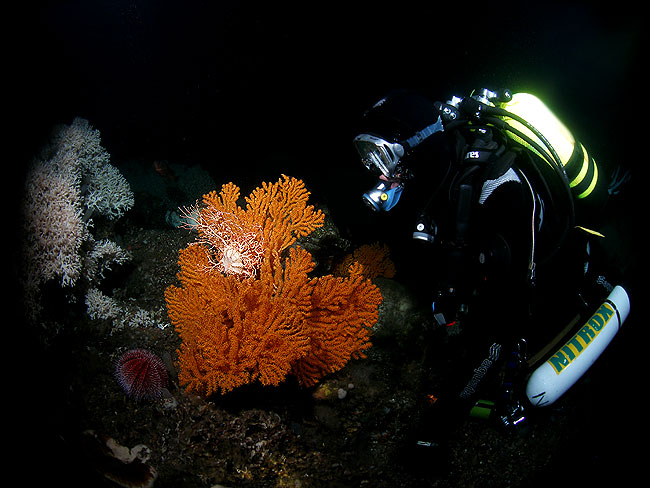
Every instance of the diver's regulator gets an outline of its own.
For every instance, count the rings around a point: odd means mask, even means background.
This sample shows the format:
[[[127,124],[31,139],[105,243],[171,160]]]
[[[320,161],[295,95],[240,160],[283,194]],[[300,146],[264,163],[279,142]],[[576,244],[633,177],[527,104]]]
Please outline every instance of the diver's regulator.
[[[363,200],[372,210],[379,211],[387,211],[393,208],[399,200],[403,189],[403,184],[400,182],[393,182],[380,179],[370,190],[363,194]]]

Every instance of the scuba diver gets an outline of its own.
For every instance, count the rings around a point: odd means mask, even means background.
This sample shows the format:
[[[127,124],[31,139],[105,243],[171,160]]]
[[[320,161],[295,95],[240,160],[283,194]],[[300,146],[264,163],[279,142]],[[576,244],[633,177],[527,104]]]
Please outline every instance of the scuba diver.
[[[610,342],[629,313],[629,297],[621,275],[609,266],[600,242],[605,238],[597,229],[597,219],[610,195],[619,191],[629,174],[608,182],[585,148],[538,98],[531,94],[479,89],[464,97],[455,96],[445,102],[434,102],[407,90],[393,91],[374,104],[362,117],[362,129],[353,142],[364,166],[378,177],[375,184],[362,198],[376,212],[391,211],[407,189],[422,200],[413,231],[413,243],[423,247],[417,255],[417,268],[428,280],[422,284],[432,302],[434,321],[458,347],[459,361],[433,395],[439,413],[423,421],[414,440],[414,448],[438,447],[455,423],[450,419],[470,415],[494,418],[505,427],[517,426],[534,410],[554,403],[581,377]]]

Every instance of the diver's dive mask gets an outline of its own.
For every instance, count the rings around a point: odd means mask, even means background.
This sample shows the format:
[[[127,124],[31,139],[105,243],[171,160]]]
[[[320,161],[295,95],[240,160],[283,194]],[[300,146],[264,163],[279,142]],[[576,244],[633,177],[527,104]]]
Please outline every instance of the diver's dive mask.
[[[405,153],[404,147],[399,142],[393,143],[389,142],[379,137],[368,134],[361,134],[356,136],[353,142],[360,156],[362,162],[367,169],[374,173],[379,173],[388,178],[392,177],[396,169],[401,158]]]
[[[368,134],[359,134],[353,141],[363,164],[371,172],[379,175],[379,182],[363,195],[364,202],[375,211],[388,211],[396,205],[400,198],[403,186],[397,175],[397,169],[400,159],[405,153],[403,146],[399,143],[392,143],[378,137]]]
[[[373,209],[377,211],[381,210],[388,211],[396,205],[401,195],[403,188],[402,180],[406,179],[408,174],[400,164],[401,159],[407,151],[417,146],[431,135],[444,130],[440,116],[438,116],[436,122],[415,133],[412,137],[398,142],[390,142],[374,135],[364,133],[355,137],[353,143],[359,154],[362,162],[367,169],[374,173],[379,174],[379,180],[375,186],[363,195],[364,201]]]

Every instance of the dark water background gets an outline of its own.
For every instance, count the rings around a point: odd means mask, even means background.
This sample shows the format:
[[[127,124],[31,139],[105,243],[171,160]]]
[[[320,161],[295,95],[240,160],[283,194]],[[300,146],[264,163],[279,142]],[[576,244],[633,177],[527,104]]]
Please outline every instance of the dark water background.
[[[158,159],[204,165],[218,184],[231,180],[275,180],[281,172],[301,177],[343,217],[360,208],[359,199],[367,184],[351,144],[360,114],[388,90],[403,87],[415,89],[434,100],[447,100],[452,94],[465,95],[474,87],[507,87],[515,91],[532,91],[545,101],[601,162],[630,161],[635,150],[627,137],[638,128],[630,123],[641,88],[641,16],[623,5],[540,4],[533,7],[511,7],[451,2],[398,2],[382,7],[373,2],[255,2],[70,0],[45,2],[25,15],[26,25],[8,46],[18,65],[10,80],[18,82],[8,97],[18,100],[22,156],[28,159],[46,138],[52,126],[82,116],[98,129],[115,165],[126,159]]]
[[[154,159],[202,166],[218,185],[234,180],[246,194],[262,181],[276,181],[281,173],[303,178],[317,200],[328,205],[337,225],[355,241],[387,240],[393,246],[410,237],[412,222],[425,196],[407,192],[390,216],[369,214],[359,196],[375,182],[360,165],[352,144],[362,112],[393,88],[411,88],[434,100],[445,100],[481,87],[529,91],[543,99],[597,160],[605,174],[618,164],[631,167],[638,161],[643,107],[641,14],[621,3],[598,6],[564,3],[514,7],[452,2],[399,2],[382,7],[372,2],[327,2],[314,5],[301,2],[265,2],[68,0],[44,2],[24,15],[25,25],[8,47],[17,64],[11,79],[17,85],[7,95],[18,102],[15,126],[20,154],[10,168],[20,172],[57,123],[70,123],[74,117],[84,117],[99,130],[114,165],[135,159],[150,167]]]
[[[399,205],[388,215],[371,214],[359,197],[375,182],[360,165],[352,144],[362,113],[392,88],[411,88],[436,101],[469,94],[473,88],[490,87],[532,92],[544,100],[596,159],[603,174],[609,174],[617,164],[636,171],[631,187],[641,182],[644,109],[642,15],[622,2],[598,6],[563,2],[514,7],[452,2],[400,2],[382,6],[372,2],[329,2],[313,5],[300,2],[265,2],[68,0],[45,2],[25,14],[25,27],[8,47],[18,63],[12,79],[17,84],[7,97],[19,101],[15,127],[20,153],[9,169],[21,172],[57,123],[70,123],[74,117],[84,117],[99,130],[114,165],[135,160],[150,168],[154,159],[203,167],[218,185],[234,180],[245,195],[263,181],[276,181],[282,173],[304,179],[316,200],[329,206],[335,223],[353,242],[366,243],[381,240],[396,248],[410,239],[412,223],[427,196],[406,190]],[[625,217],[637,209],[636,201],[623,212]]]

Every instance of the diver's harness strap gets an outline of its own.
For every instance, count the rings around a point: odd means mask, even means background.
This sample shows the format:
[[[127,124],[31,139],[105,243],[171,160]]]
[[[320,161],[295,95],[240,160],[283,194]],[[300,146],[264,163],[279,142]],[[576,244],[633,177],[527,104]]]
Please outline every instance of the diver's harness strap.
[[[509,168],[505,173],[498,177],[493,179],[486,179],[481,189],[478,202],[480,205],[484,204],[494,191],[502,185],[511,182],[521,184],[521,179],[513,168]]]
[[[458,134],[457,149],[462,169],[451,185],[450,196],[457,201],[456,230],[456,245],[461,247],[465,244],[469,226],[470,214],[474,193],[480,193],[477,200],[482,206],[495,189],[506,183],[513,182],[524,185],[530,194],[532,205],[530,230],[531,234],[531,241],[528,261],[527,278],[528,283],[533,287],[535,279],[535,251],[537,208],[537,196],[530,182],[523,171],[513,167],[516,157],[515,152],[508,149],[504,143],[500,143],[494,140],[492,130],[489,126],[478,126],[474,125],[456,128],[465,134]],[[467,137],[473,137],[473,141],[466,143]]]
[[[435,123],[431,124],[420,131],[416,132],[413,136],[401,142],[405,146],[407,150],[409,150],[417,146],[430,136],[438,132],[442,132],[444,128],[441,117],[438,117]]]
[[[511,93],[506,90],[500,93],[484,91],[483,95],[460,98],[454,97],[447,103],[436,102],[435,105],[440,114],[446,132],[464,131],[468,129],[476,131],[496,129],[513,134],[524,141],[540,155],[546,155],[545,160],[552,169],[550,178],[540,170],[531,154],[518,160],[524,167],[515,169],[516,174],[530,193],[532,205],[531,230],[531,245],[528,274],[530,282],[534,284],[535,266],[535,237],[537,212],[541,210],[537,203],[538,198],[527,172],[534,177],[535,183],[543,185],[552,205],[562,210],[555,212],[564,219],[559,237],[552,250],[543,258],[544,262],[554,256],[562,246],[571,230],[575,227],[575,214],[574,201],[565,169],[557,152],[543,134],[521,117],[491,104],[506,102],[512,99]],[[492,152],[474,148],[465,153],[463,162],[466,168],[457,180],[458,184],[478,169],[473,163],[482,163],[490,161],[483,175],[485,181],[496,180],[505,183],[504,176],[512,166],[516,155],[512,150],[506,150],[505,143],[496,151]],[[533,133],[538,140],[534,140],[526,134],[506,123],[505,118],[516,120]],[[498,158],[503,154],[507,155],[502,159]],[[514,179],[511,173],[507,178]],[[523,154],[529,154],[526,149]]]
[[[553,200],[553,205],[564,207],[564,212],[558,212],[566,219],[561,234],[556,243],[553,251],[544,259],[549,259],[561,248],[569,233],[575,226],[575,210],[573,197],[566,172],[561,160],[555,149],[541,132],[521,117],[491,104],[506,102],[512,99],[512,95],[507,89],[499,93],[484,91],[482,95],[466,97],[462,99],[455,97],[448,103],[435,102],[435,106],[441,114],[446,131],[457,129],[478,124],[485,124],[505,132],[510,132],[525,142],[539,154],[548,156],[544,158],[552,170],[553,178],[548,179],[531,158],[531,164],[526,166],[526,170],[536,175],[548,189],[548,193]],[[538,142],[506,122],[505,118],[515,120],[531,131],[543,145],[543,148]]]

